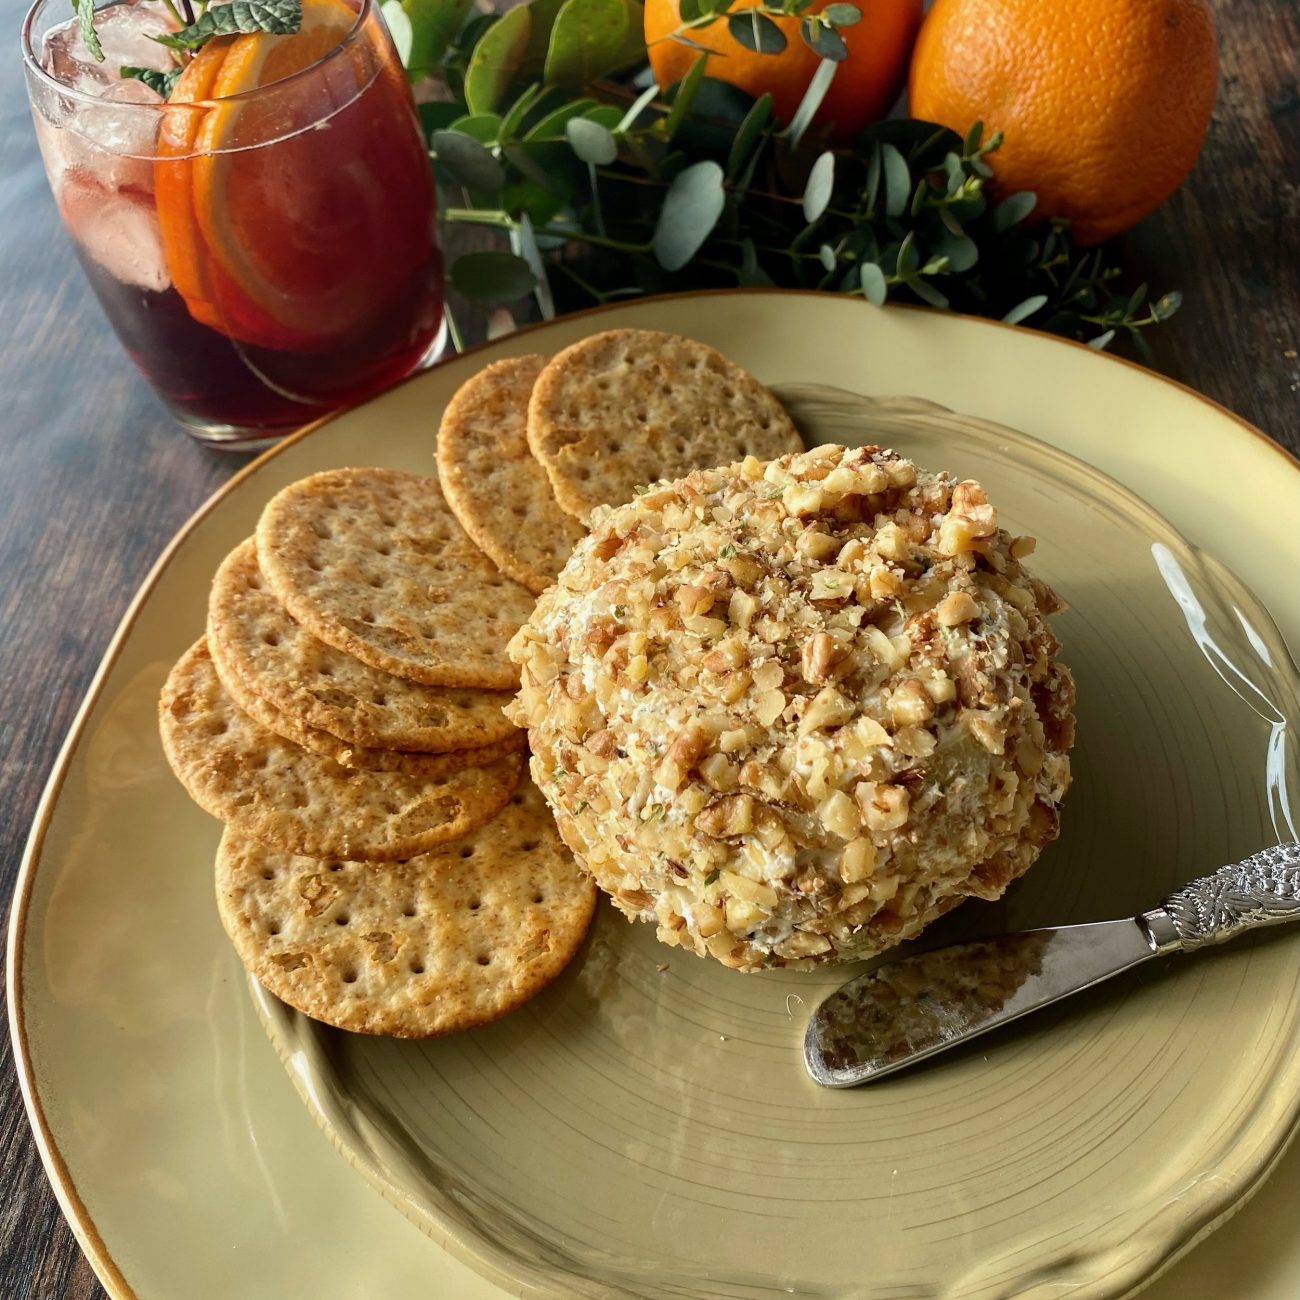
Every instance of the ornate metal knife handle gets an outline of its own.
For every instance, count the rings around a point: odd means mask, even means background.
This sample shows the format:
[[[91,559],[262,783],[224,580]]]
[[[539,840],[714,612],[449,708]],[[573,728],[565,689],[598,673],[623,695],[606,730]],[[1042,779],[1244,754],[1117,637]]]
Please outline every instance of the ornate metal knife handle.
[[[1259,852],[1239,864],[1225,866],[1206,877],[1193,881],[1164,900],[1160,906],[1142,917],[1159,952],[1180,948],[1188,952],[1230,940],[1249,930],[1300,919],[1300,843],[1285,843]]]

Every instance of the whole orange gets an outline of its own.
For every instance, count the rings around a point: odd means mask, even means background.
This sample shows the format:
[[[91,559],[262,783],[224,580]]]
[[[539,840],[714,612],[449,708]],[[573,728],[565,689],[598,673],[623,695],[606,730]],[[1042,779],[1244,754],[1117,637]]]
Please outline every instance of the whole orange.
[[[830,127],[837,140],[850,138],[865,125],[885,115],[903,87],[909,55],[921,20],[923,0],[855,0],[864,16],[858,23],[838,29],[847,47],[847,57],[841,61],[814,121]],[[773,55],[749,51],[729,34],[725,15],[705,26],[683,33],[710,52],[706,75],[733,85],[756,97],[766,92],[772,93],[774,118],[783,125],[793,116],[821,59],[801,38],[799,17],[773,18],[787,40],[784,50]],[[645,0],[644,33],[652,69],[659,85],[664,88],[684,78],[701,52],[670,37],[681,25],[678,0]],[[759,0],[737,0],[729,15],[754,7]],[[804,13],[817,14],[833,0],[815,0]]]
[[[1005,133],[1005,142],[990,161],[1003,191],[1032,190],[1038,197],[1038,215],[1068,217],[1080,243],[1096,243],[1135,224],[1173,193],[1195,163],[1208,125],[1217,87],[1218,64],[1214,24],[1208,0],[936,0],[923,24],[914,52],[909,77],[910,114],[965,132],[976,120]]]

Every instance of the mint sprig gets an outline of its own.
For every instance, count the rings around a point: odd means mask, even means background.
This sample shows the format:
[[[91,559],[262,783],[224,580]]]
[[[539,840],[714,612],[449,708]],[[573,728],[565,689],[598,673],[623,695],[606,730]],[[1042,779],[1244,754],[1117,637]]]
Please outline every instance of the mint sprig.
[[[119,70],[121,78],[138,80],[165,98],[169,97],[184,68],[184,61],[214,37],[263,32],[276,35],[293,35],[301,29],[302,13],[301,0],[234,0],[213,7],[205,0],[194,6],[190,0],[181,0],[185,19],[173,0],[161,0],[175,22],[184,24],[177,31],[152,37],[156,42],[171,50],[177,65],[165,71],[125,64]],[[95,0],[72,0],[80,35],[89,52],[100,63],[105,57],[94,23]]]
[[[231,0],[230,3],[209,7],[191,24],[174,33],[154,37],[158,43],[177,51],[194,52],[216,36],[264,32],[277,35],[289,35],[300,31],[302,15],[300,0]]]
[[[121,78],[138,80],[166,100],[169,96],[184,69],[178,66],[166,71],[160,71],[155,69],[130,65],[122,65],[119,70]]]
[[[93,22],[94,0],[73,0],[74,8],[77,18],[80,35],[88,50],[97,61],[103,62],[105,57]]]

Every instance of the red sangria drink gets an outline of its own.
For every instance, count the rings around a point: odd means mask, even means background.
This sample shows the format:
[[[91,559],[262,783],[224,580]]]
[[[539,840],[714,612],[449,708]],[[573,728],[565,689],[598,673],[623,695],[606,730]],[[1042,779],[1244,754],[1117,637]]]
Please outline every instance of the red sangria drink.
[[[26,72],[40,145],[59,210],[101,304],[132,358],[181,423],[203,440],[247,449],[377,391],[418,367],[436,348],[442,325],[442,283],[432,173],[409,87],[390,39],[370,0],[269,0],[264,6],[195,5],[193,0],[126,0],[95,9],[93,28],[66,19],[66,0],[39,0],[23,28]]]

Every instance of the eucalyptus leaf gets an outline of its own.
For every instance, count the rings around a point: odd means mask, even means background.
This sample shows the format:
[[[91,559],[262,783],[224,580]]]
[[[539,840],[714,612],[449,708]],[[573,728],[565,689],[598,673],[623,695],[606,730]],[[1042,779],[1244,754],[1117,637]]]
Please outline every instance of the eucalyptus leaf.
[[[820,12],[820,16],[836,27],[847,27],[857,24],[863,17],[862,12],[858,5],[850,3],[832,3]]]
[[[573,118],[583,116],[587,111],[596,106],[597,101],[588,97],[571,101],[551,111],[531,126],[524,136],[524,141],[528,143],[558,142],[566,139],[567,122]]]
[[[449,278],[455,289],[471,300],[487,304],[501,304],[516,301],[535,289],[538,282],[526,260],[516,254],[499,251],[477,251],[463,254],[452,263]]]
[[[1124,308],[1124,315],[1126,319],[1136,316],[1146,299],[1148,288],[1147,283],[1142,283],[1133,291]]]
[[[1040,310],[1046,305],[1049,300],[1047,294],[1037,294],[1025,299],[1012,308],[1001,318],[1004,323],[1013,325],[1019,323]]]
[[[754,7],[729,16],[727,20],[729,36],[748,51],[769,55],[781,53],[787,47],[787,39],[779,26],[770,18]]]
[[[895,275],[900,279],[907,280],[914,276],[920,266],[920,257],[917,249],[915,232],[909,231],[899,246],[896,255]]]
[[[956,274],[963,274],[975,266],[979,258],[979,248],[974,240],[963,234],[954,235],[947,228],[935,240],[935,252],[947,261],[947,270]]]
[[[503,141],[513,139],[518,133],[524,120],[541,102],[547,95],[545,88],[539,83],[532,83],[514,101],[501,119],[498,138]]]
[[[1159,322],[1166,321],[1178,311],[1182,304],[1182,295],[1177,290],[1165,294],[1152,305],[1151,312],[1155,320]]]
[[[629,9],[623,0],[565,0],[555,17],[545,62],[545,80],[574,92],[597,80],[615,68],[624,54],[624,46],[629,24]]]
[[[861,198],[864,206],[869,213],[874,212],[879,193],[882,176],[882,150],[880,145],[876,145],[873,149],[868,160]]]
[[[472,5],[472,0],[399,0],[411,28],[411,44],[408,56],[404,61],[413,79],[427,74],[438,65],[451,42],[463,25]]]
[[[953,152],[949,151],[944,158],[944,170],[946,178],[946,189],[948,194],[954,196],[961,192],[966,182],[966,174],[960,158]]]
[[[669,189],[659,214],[652,242],[653,253],[660,266],[669,271],[678,271],[694,257],[714,229],[725,205],[724,178],[722,168],[711,160],[694,163],[678,174]]]
[[[510,83],[522,65],[527,48],[531,29],[529,6],[523,5],[505,12],[475,45],[465,75],[464,94],[471,113],[478,114],[493,112],[501,102]]]
[[[530,217],[525,212],[520,219],[518,226],[511,233],[512,250],[525,261],[535,280],[535,296],[540,314],[545,321],[555,317],[555,305],[541,252],[536,241]]]
[[[910,281],[908,286],[918,297],[931,306],[942,309],[946,309],[950,307],[949,299],[938,289],[923,279],[917,279]]]
[[[450,129],[469,136],[486,146],[495,144],[500,134],[501,118],[495,113],[469,114],[457,119],[450,124]]]
[[[757,155],[757,145],[771,117],[772,94],[764,93],[753,105],[737,130],[728,153],[726,172],[728,180],[737,180],[744,175],[748,181],[749,165]]]
[[[433,132],[430,138],[430,148],[435,159],[455,180],[469,189],[479,191],[497,191],[505,184],[505,172],[500,163],[484,145],[470,135],[455,130],[445,129]]]
[[[811,78],[802,98],[784,133],[792,148],[797,148],[822,103],[839,66],[835,61],[823,59]]]
[[[848,47],[843,38],[835,28],[824,25],[815,18],[806,18],[800,24],[800,34],[805,44],[821,58],[837,62],[843,61],[848,56]]]
[[[1008,196],[996,205],[991,215],[994,231],[1005,231],[1022,222],[1030,215],[1036,205],[1036,195],[1030,191],[1021,191]]]
[[[286,35],[297,33],[301,26],[302,12],[300,0],[230,0],[230,2],[212,6],[203,12],[197,20],[176,32],[153,37],[159,43],[176,50],[196,50],[215,36],[265,32],[269,34]],[[94,0],[81,0],[78,13],[80,17]]]
[[[831,150],[827,150],[818,156],[810,170],[802,200],[802,208],[805,220],[810,224],[818,220],[826,210],[831,200],[834,189],[835,165],[835,155]]]
[[[595,166],[607,166],[615,161],[618,155],[618,147],[615,137],[609,129],[590,119],[579,117],[568,121],[566,128],[566,136],[574,152],[582,161]]]
[[[836,253],[834,249],[828,244],[824,243],[818,248],[818,257],[823,267],[828,273],[834,271],[838,263]]]
[[[694,24],[703,16],[703,8],[701,0],[679,0],[678,9],[678,19],[680,24]]]
[[[1087,341],[1087,346],[1099,351],[1105,349],[1115,336],[1115,329],[1109,329],[1102,333]]]
[[[709,55],[701,54],[695,59],[687,73],[676,86],[669,111],[661,126],[662,138],[666,141],[671,141],[679,128],[698,92],[706,71]]]
[[[410,67],[414,36],[412,24],[400,0],[385,0],[380,7],[382,16],[399,57],[404,67]]]
[[[984,127],[982,121],[975,121],[968,130],[963,140],[962,149],[963,155],[967,157],[975,155],[979,149]]]
[[[859,269],[859,280],[863,294],[867,301],[876,306],[883,306],[887,299],[888,291],[886,278],[880,266],[873,262],[864,262]]]
[[[907,163],[899,149],[891,143],[885,143],[880,146],[884,179],[886,216],[899,217],[906,211],[912,192],[912,181]]]

